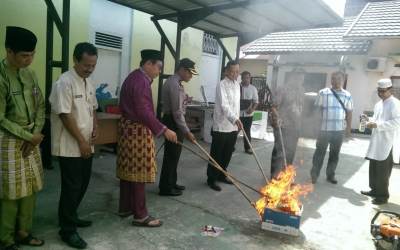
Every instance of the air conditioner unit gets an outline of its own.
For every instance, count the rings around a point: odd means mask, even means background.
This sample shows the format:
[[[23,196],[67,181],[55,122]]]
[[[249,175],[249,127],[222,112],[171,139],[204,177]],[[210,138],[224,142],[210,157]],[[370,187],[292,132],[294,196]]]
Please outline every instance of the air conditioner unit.
[[[369,57],[366,62],[365,66],[365,70],[368,71],[377,72],[381,72],[385,71],[387,58],[383,57]]]

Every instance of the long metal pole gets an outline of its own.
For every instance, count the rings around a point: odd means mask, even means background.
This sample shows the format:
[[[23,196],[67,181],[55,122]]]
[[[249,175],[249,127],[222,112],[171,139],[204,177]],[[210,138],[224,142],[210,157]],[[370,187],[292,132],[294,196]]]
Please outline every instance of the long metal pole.
[[[243,129],[242,131],[244,136],[253,153],[253,157],[254,156],[258,166],[267,184],[268,182],[269,184],[269,182],[264,172],[260,162],[259,161],[258,157],[248,137],[245,131]]]
[[[238,179],[232,175],[228,172],[223,169],[221,169],[216,165],[209,159],[195,151],[193,149],[186,145],[182,143],[178,142],[179,146],[180,145],[200,158],[211,164],[212,166],[216,168],[220,171],[225,175],[230,177],[239,183],[253,191],[260,195],[264,196],[266,195],[260,192],[260,191],[253,187]]]
[[[281,125],[279,121],[279,118],[278,121],[278,129],[281,143],[282,149],[282,153],[284,164],[284,169],[287,165],[287,163],[286,152],[284,142],[282,132]]]
[[[246,199],[251,205],[252,206],[254,207],[254,204],[246,193],[241,188],[236,182],[234,179],[233,179],[228,175],[226,175],[226,176]],[[199,147],[202,152],[217,166],[218,166],[218,170],[219,170],[223,173],[221,170],[223,170],[223,169],[208,153],[197,141],[194,141],[194,144]]]

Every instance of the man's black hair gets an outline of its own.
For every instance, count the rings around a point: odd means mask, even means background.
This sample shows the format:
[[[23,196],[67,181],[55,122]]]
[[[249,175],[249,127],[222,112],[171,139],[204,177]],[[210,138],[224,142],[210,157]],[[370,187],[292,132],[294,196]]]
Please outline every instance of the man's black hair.
[[[82,58],[84,53],[89,54],[87,55],[94,56],[92,55],[98,56],[98,52],[96,47],[93,44],[85,42],[81,42],[83,43],[78,43],[75,47],[73,55],[75,59],[79,62]]]

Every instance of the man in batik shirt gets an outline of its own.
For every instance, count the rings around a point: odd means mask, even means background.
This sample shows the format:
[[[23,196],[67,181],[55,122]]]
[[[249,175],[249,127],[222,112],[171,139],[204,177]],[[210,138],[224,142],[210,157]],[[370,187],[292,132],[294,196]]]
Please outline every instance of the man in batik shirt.
[[[44,245],[44,241],[36,238],[31,235],[33,215],[36,199],[36,193],[43,188],[43,173],[39,145],[43,138],[41,132],[44,122],[45,107],[43,97],[39,88],[36,75],[28,66],[32,63],[37,39],[31,31],[18,27],[10,27],[6,27],[6,39],[5,43],[6,53],[6,58],[1,61],[0,66],[0,246],[7,250],[18,249],[17,244],[36,246]]]

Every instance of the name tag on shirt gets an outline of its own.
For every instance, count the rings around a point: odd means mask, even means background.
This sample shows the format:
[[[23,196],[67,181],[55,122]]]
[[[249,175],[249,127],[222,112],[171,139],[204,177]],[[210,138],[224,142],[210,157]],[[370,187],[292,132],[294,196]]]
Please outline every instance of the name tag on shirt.
[[[84,96],[82,95],[75,95],[74,98],[82,98]]]
[[[11,93],[14,95],[21,95],[22,93],[22,91],[15,91]]]

